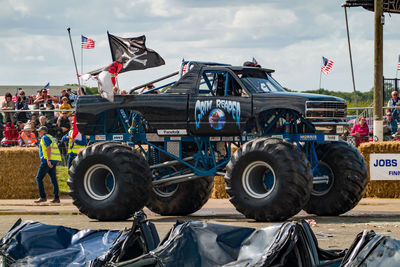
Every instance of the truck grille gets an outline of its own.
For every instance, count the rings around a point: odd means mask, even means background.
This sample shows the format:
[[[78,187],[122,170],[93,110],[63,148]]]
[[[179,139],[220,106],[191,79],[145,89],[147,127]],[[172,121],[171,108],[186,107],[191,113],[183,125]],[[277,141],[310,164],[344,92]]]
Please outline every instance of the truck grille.
[[[305,114],[306,118],[313,119],[342,119],[346,117],[347,115],[347,105],[345,102],[331,101],[307,101],[306,104],[306,110]]]

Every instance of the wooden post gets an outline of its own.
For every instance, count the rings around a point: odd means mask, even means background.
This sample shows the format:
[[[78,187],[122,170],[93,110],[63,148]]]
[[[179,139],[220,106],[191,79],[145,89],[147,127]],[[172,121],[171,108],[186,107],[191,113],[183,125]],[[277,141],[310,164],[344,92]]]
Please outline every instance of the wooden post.
[[[383,97],[382,93],[383,89],[383,21],[383,0],[374,0],[374,20],[375,24],[374,37],[374,121],[373,128],[374,141],[383,141],[383,107],[382,102]]]

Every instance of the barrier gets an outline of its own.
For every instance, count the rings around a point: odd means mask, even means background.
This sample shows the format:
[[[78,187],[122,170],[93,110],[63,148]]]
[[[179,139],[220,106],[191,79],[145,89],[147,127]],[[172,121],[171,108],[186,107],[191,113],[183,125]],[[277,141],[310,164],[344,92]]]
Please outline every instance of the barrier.
[[[35,178],[40,164],[38,148],[8,147],[10,148],[0,148],[0,156],[1,160],[0,169],[0,199],[34,199],[39,197],[37,185]],[[52,198],[53,189],[47,174],[44,182],[45,190],[49,198]]]

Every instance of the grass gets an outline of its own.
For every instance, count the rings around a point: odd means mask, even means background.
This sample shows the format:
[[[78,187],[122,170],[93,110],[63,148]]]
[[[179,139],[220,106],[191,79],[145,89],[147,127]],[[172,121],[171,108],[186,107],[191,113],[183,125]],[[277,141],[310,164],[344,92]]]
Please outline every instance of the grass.
[[[69,189],[68,184],[67,186],[68,174],[68,168],[65,166],[57,166],[57,178],[59,186],[60,194],[61,195],[68,195]]]

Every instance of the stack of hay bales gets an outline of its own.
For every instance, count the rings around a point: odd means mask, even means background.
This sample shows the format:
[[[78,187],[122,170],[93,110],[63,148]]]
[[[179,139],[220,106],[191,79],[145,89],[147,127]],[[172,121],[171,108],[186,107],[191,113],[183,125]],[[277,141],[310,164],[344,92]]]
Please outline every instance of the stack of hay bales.
[[[395,180],[387,181],[381,180],[383,181],[372,180],[374,181],[369,181],[366,191],[365,197],[391,198],[400,198],[400,181]],[[385,153],[390,154],[400,154],[400,142],[390,141],[392,142],[376,142],[362,143],[359,148],[361,154],[366,161],[366,165],[369,171],[370,158],[370,154],[377,153],[381,154]],[[370,179],[370,175],[368,171],[369,180]]]
[[[31,199],[39,197],[37,185],[35,178],[40,164],[38,148],[10,147],[6,148],[0,148],[0,157],[1,161],[0,168],[0,199]],[[52,187],[47,175],[44,180],[44,184],[47,196],[51,198],[52,194]]]
[[[229,196],[226,192],[225,187],[226,189],[226,184],[224,178],[224,176],[215,176],[214,179],[214,187],[211,196],[211,198],[216,199],[225,199],[229,198]],[[233,155],[236,151],[238,148],[234,146],[232,146],[231,149],[231,155]]]
[[[214,187],[211,196],[211,198],[216,199],[224,199],[229,198],[229,196],[226,192],[225,190],[226,184],[224,178],[224,176],[215,176],[214,179]]]

